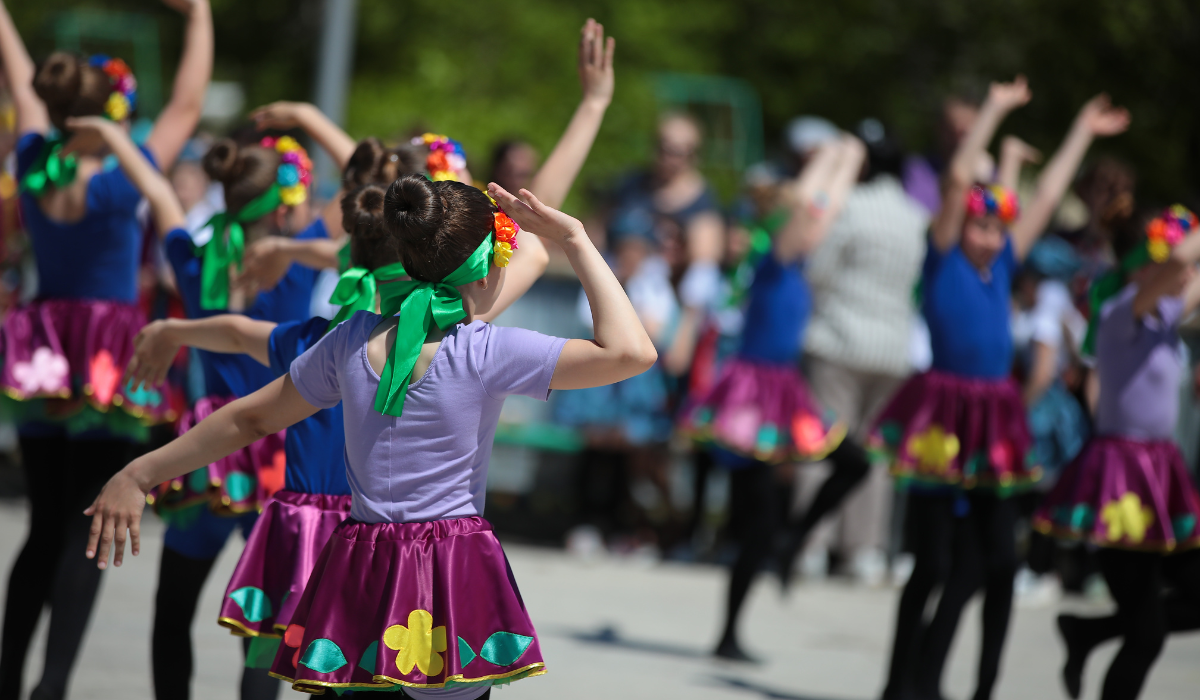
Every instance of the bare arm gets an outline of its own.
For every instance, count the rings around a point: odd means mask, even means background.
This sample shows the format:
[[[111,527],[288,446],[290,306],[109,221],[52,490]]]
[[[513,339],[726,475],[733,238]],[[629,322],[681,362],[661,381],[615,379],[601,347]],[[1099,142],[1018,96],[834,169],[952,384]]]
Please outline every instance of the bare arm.
[[[167,373],[181,347],[185,346],[225,354],[246,354],[265,366],[269,366],[269,338],[277,323],[255,320],[239,314],[224,314],[201,319],[168,319],[151,322],[140,330],[134,341],[134,352],[126,373],[134,388],[144,384],[153,386],[165,381]]]
[[[83,514],[93,517],[86,553],[86,557],[98,559],[98,568],[106,568],[111,545],[115,545],[114,566],[122,564],[127,531],[131,541],[131,552],[136,556],[140,550],[140,522],[146,495],[158,484],[183,475],[223,458],[265,436],[277,432],[314,414],[319,410],[304,400],[292,383],[290,375],[284,375],[257,392],[226,405],[168,444],[136,459],[110,479],[98,497]]]
[[[992,83],[989,94],[974,123],[957,149],[949,167],[943,189],[942,207],[934,219],[931,229],[931,243],[941,252],[948,251],[958,243],[966,212],[966,194],[975,181],[975,168],[1001,121],[1014,109],[1027,103],[1031,97],[1025,78],[1018,76],[1012,83]]]
[[[492,182],[488,191],[522,228],[556,241],[561,245],[580,281],[590,304],[593,319],[594,341],[568,340],[561,353],[550,385],[552,389],[575,389],[607,385],[632,377],[649,369],[657,359],[657,353],[627,296],[606,262],[594,246],[578,220],[545,206],[530,191],[522,190],[520,200]]]
[[[1015,255],[1021,261],[1044,231],[1067,189],[1091,143],[1095,137],[1119,134],[1128,128],[1130,117],[1127,109],[1112,107],[1106,95],[1099,95],[1084,105],[1059,149],[1051,159],[1039,177],[1036,194],[1031,204],[1022,214],[1011,230]]]
[[[206,91],[211,78],[213,61],[213,32],[211,12],[208,0],[164,0],[165,4],[187,15],[183,53],[175,79],[170,100],[159,115],[145,145],[155,156],[162,171],[169,170],[199,122]]]
[[[343,235],[334,237],[334,231],[330,230],[330,237],[299,240],[283,236],[268,236],[260,239],[246,248],[242,271],[238,276],[235,283],[236,288],[251,291],[262,291],[274,288],[287,273],[293,262],[312,269],[321,270],[329,268],[337,269],[340,264],[338,253],[346,242],[339,217],[336,230]],[[328,231],[329,223],[326,217],[326,226]]]
[[[69,118],[66,126],[75,131],[91,130],[100,134],[117,159],[123,171],[150,204],[156,227],[161,237],[174,229],[183,227],[186,222],[184,211],[171,185],[134,144],[124,129],[102,116]]]
[[[1035,148],[1026,143],[1018,137],[1009,135],[1002,140],[1000,159],[997,178],[998,183],[1008,189],[1016,192],[1018,188],[1021,170],[1025,163],[1037,163],[1041,161],[1041,153]]]
[[[1046,343],[1035,341],[1033,345],[1032,360],[1029,374],[1022,392],[1024,403],[1027,408],[1033,406],[1042,396],[1054,381],[1057,367],[1058,347]]]
[[[1170,257],[1148,283],[1139,286],[1134,298],[1132,310],[1135,318],[1141,318],[1156,311],[1159,299],[1163,297],[1183,295],[1185,301],[1184,316],[1196,309],[1196,304],[1200,299],[1200,290],[1196,290],[1196,280],[1195,265],[1200,259],[1200,234],[1194,233],[1188,236],[1173,249]]]
[[[327,152],[337,165],[339,171],[344,169],[356,147],[356,142],[343,130],[314,105],[306,103],[280,101],[263,106],[253,111],[250,116],[259,130],[274,129],[287,130],[299,127]]]
[[[776,237],[773,253],[780,262],[793,261],[813,250],[824,238],[840,211],[861,170],[866,148],[857,138],[847,135],[838,141],[822,146],[806,166],[795,183],[792,200],[792,214]]]
[[[6,80],[13,99],[16,115],[16,128],[18,136],[30,132],[43,134],[49,130],[50,125],[48,113],[44,104],[34,91],[33,82],[35,67],[4,3],[0,0],[0,56]]]

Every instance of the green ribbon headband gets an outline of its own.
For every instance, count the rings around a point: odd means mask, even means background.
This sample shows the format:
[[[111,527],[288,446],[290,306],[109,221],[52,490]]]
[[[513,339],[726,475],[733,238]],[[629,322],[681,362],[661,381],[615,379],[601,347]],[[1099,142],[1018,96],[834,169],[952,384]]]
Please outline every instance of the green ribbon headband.
[[[268,190],[249,202],[238,213],[220,212],[211,217],[202,228],[213,227],[213,237],[205,244],[196,248],[195,253],[202,258],[201,281],[201,308],[207,310],[224,310],[228,309],[229,285],[229,266],[234,263],[240,271],[244,255],[245,235],[243,224],[255,221],[272,212],[282,203],[280,187],[274,182]],[[228,228],[228,237],[224,234]]]
[[[77,158],[74,153],[62,157],[61,152],[66,142],[66,138],[46,139],[36,160],[21,181],[21,190],[35,197],[41,197],[47,188],[52,185],[57,188],[65,187],[75,180],[77,169]]]
[[[381,374],[381,381],[375,398],[374,409],[382,414],[401,417],[410,377],[423,344],[435,325],[442,330],[447,330],[466,317],[462,296],[456,287],[483,279],[490,271],[493,249],[493,234],[489,233],[475,250],[463,263],[440,282],[426,282],[409,279],[398,279],[382,273],[393,266],[376,270],[375,277],[380,282],[392,282],[378,286],[382,315],[399,315],[395,343]]]

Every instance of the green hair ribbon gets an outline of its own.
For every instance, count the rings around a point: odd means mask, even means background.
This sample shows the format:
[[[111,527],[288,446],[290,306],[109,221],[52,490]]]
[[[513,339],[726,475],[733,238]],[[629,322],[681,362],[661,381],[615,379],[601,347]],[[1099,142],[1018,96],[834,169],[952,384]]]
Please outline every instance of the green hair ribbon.
[[[76,176],[78,163],[75,154],[60,155],[66,142],[66,138],[46,139],[42,148],[34,162],[21,181],[21,190],[35,197],[41,197],[47,188],[52,185],[57,188],[62,188],[73,182]]]
[[[282,203],[280,186],[274,182],[267,191],[252,200],[235,214],[220,212],[211,217],[202,228],[213,228],[212,238],[205,244],[195,248],[196,255],[202,258],[200,308],[207,310],[224,310],[228,308],[229,288],[229,266],[234,263],[240,272],[245,250],[245,235],[243,224],[255,221],[272,212]],[[228,228],[228,237],[224,234]]]
[[[382,279],[386,281],[394,280],[407,276],[402,264],[397,262],[372,271],[362,267],[352,267],[342,273],[329,302],[342,307],[330,322],[327,331],[332,329],[358,311],[375,311],[375,297],[378,289],[377,280]]]

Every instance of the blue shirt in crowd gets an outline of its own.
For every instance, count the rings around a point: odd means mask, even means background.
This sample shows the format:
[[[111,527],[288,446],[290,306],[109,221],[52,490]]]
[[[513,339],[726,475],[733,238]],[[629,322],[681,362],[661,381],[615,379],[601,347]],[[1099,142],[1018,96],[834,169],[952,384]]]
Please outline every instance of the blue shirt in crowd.
[[[759,264],[749,291],[740,355],[744,359],[783,364],[793,363],[798,359],[801,339],[811,311],[811,293],[802,271],[802,262],[798,261],[782,265],[773,254],[765,256]]]

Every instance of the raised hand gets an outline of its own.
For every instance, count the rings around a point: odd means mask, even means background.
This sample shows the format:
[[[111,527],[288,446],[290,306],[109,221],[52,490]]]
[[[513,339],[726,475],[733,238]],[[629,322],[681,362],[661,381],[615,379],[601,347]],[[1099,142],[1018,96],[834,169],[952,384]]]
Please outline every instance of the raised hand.
[[[581,30],[581,37],[579,47],[578,71],[585,98],[608,105],[611,101],[614,90],[613,58],[616,40],[612,37],[605,39],[603,26],[590,17]]]
[[[1018,108],[1028,103],[1032,96],[1026,78],[1022,75],[1018,75],[1011,83],[992,82],[989,88],[988,101],[1003,110],[1008,111]]]
[[[561,245],[577,235],[586,235],[580,221],[542,203],[527,188],[519,191],[520,198],[511,194],[495,183],[489,183],[488,191],[508,216],[524,229],[544,238],[556,241]]]
[[[287,273],[293,261],[288,251],[290,240],[280,236],[266,236],[247,246],[244,256],[242,270],[235,283],[238,288],[250,291],[262,291],[273,289]]]
[[[1018,137],[1010,135],[1003,138],[1001,145],[1001,162],[1010,159],[1018,163],[1030,163],[1035,164],[1041,162],[1043,156],[1041,152]]]
[[[85,554],[90,559],[95,558],[99,569],[107,568],[110,547],[114,549],[113,564],[118,567],[122,564],[127,534],[130,540],[132,555],[137,556],[140,551],[140,521],[146,501],[146,494],[129,472],[128,466],[111,478],[91,506],[84,511],[84,515],[93,517]]]
[[[314,109],[312,105],[300,102],[278,101],[260,107],[252,111],[249,116],[255,123],[256,128],[261,131],[270,129],[287,130],[295,128],[299,126],[306,110]]]
[[[1125,108],[1113,106],[1108,95],[1101,93],[1085,103],[1078,116],[1079,122],[1089,130],[1094,136],[1103,137],[1113,136],[1122,133],[1128,129],[1131,119],[1129,112]]]
[[[168,372],[182,344],[170,336],[170,320],[156,320],[143,327],[134,339],[134,352],[127,369],[126,374],[134,390],[143,385],[155,386],[165,381]]]
[[[94,133],[102,137],[106,142],[110,141],[109,136],[114,132],[112,131],[121,129],[116,123],[102,116],[82,116],[80,117],[70,117],[66,119],[65,125],[71,132],[86,133]]]

